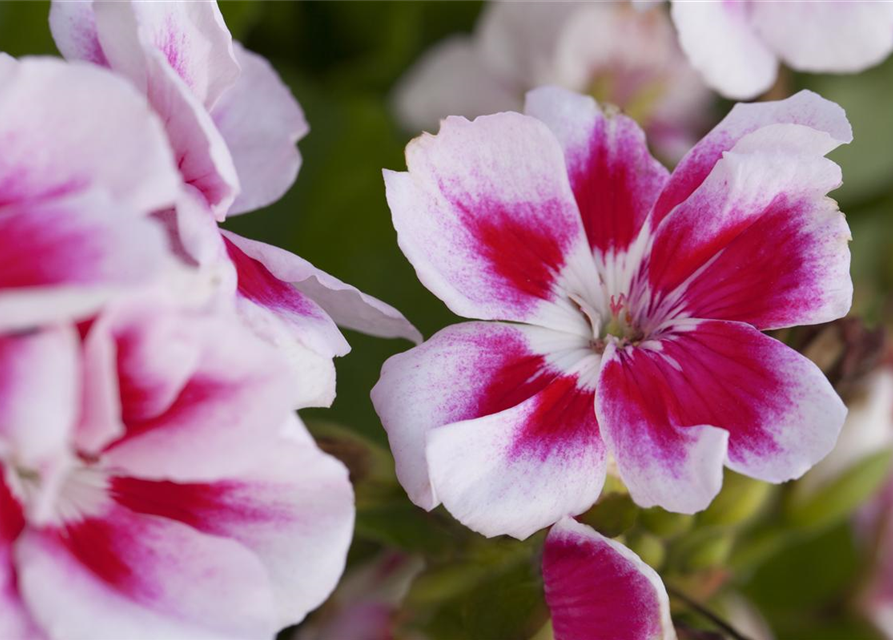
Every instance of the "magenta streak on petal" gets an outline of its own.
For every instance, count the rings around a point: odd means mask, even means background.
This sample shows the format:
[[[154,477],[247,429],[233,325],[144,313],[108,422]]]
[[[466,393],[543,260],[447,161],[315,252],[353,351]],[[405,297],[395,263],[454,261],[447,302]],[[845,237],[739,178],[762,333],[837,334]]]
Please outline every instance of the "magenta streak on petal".
[[[635,136],[636,130],[625,122],[614,124],[614,137],[609,137],[607,120],[601,118],[592,132],[590,141],[578,158],[569,160],[571,181],[590,246],[605,253],[612,249],[619,252],[625,250],[637,236],[645,221],[665,179],[665,173],[657,174],[646,170],[646,165],[652,162],[644,143]]]
[[[735,141],[727,135],[719,133],[711,133],[709,141],[699,143],[678,165],[654,207],[652,222],[654,229],[672,211],[674,207],[684,201],[702,184],[724,152],[732,147]]]
[[[182,52],[188,49],[188,45],[187,38],[185,33],[177,30],[173,18],[169,16],[166,22],[166,27],[164,31],[163,37],[157,45],[166,58],[171,67],[183,80],[191,90],[194,86],[194,82],[187,72],[186,66],[182,58]]]
[[[228,535],[230,525],[273,524],[290,522],[294,517],[284,508],[278,508],[268,503],[260,503],[246,498],[246,489],[258,490],[260,483],[250,487],[235,481],[221,481],[205,483],[178,483],[166,481],[153,481],[127,477],[112,477],[110,485],[110,494],[118,504],[140,514],[156,516],[181,522],[203,532],[218,535]]]
[[[258,305],[290,315],[327,320],[315,304],[307,298],[292,285],[277,278],[259,261],[249,256],[228,239],[223,237],[230,258],[237,271],[239,294]]]
[[[660,605],[654,586],[632,561],[622,556],[603,541],[568,535],[550,536],[544,548],[543,567],[546,600],[552,614],[555,640],[591,640],[595,639],[626,640],[649,640],[662,637]]]
[[[12,543],[24,529],[25,523],[22,507],[11,492],[4,479],[5,471],[3,464],[0,462],[0,546],[8,545]]]
[[[535,409],[527,418],[523,427],[512,444],[511,457],[525,457],[533,455],[544,461],[552,456],[561,455],[568,451],[577,452],[597,443],[599,435],[594,403],[594,391],[578,389],[575,378],[561,377],[550,384],[537,396]]]
[[[626,371],[625,384],[617,385],[627,393],[620,401],[635,407],[652,429],[651,437],[661,444],[664,451],[672,452],[675,440],[681,437],[676,427],[708,425],[724,429],[730,432],[729,456],[733,460],[742,460],[749,456],[765,456],[778,452],[778,445],[766,429],[774,426],[777,419],[784,416],[787,405],[784,395],[785,381],[776,371],[769,352],[733,325],[701,323],[696,330],[663,339],[661,352],[642,349],[629,350],[621,356]],[[673,366],[672,362],[678,363],[680,370]]]
[[[564,255],[573,237],[572,231],[559,225],[564,215],[561,201],[507,203],[483,200],[472,202],[467,198],[462,200],[453,199],[452,204],[461,215],[472,236],[470,249],[486,261],[493,274],[504,286],[492,292],[494,296],[507,296],[511,304],[524,305],[532,297],[548,300],[552,298],[554,281],[565,263]]]
[[[29,215],[28,211],[16,212],[0,212],[0,289],[32,287],[63,283],[88,283],[103,274],[105,253],[109,250],[105,243],[106,238],[83,227],[66,227],[60,216],[53,216],[55,223],[51,226],[46,224],[44,215]]]
[[[817,249],[815,239],[808,237],[812,211],[808,203],[793,203],[778,197],[758,220],[731,242],[708,268],[686,288],[687,310],[693,317],[743,321],[761,328],[785,325],[787,318],[805,317],[812,307],[823,303],[828,283],[822,280],[826,273],[813,255]]]
[[[236,390],[233,384],[197,376],[190,380],[170,406],[163,412],[146,421],[132,421],[125,424],[125,434],[119,439],[109,444],[105,450],[110,450],[127,441],[151,431],[182,428],[195,422],[203,411],[212,411],[214,402],[226,402]],[[121,413],[126,415],[129,411],[125,406]],[[136,402],[142,402],[139,396],[135,396]]]

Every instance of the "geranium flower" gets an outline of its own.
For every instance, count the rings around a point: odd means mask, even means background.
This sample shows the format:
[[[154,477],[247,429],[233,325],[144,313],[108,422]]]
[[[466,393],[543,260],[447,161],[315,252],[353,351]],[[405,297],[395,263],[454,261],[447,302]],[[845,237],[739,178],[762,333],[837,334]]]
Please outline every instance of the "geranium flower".
[[[106,299],[128,288],[151,281],[165,264],[167,252],[161,227],[147,216],[152,210],[172,205],[178,194],[178,176],[159,120],[126,82],[98,69],[38,57],[19,61],[0,53],[0,138],[3,150],[0,162],[0,330],[19,330],[46,323],[81,318],[95,311]]]
[[[807,91],[781,102],[739,105],[685,157],[671,175],[649,155],[641,129],[625,115],[605,115],[592,99],[551,87],[528,93],[526,115],[507,113],[475,119],[447,118],[437,136],[422,135],[407,146],[408,173],[385,172],[387,195],[401,247],[423,283],[458,315],[502,322],[470,322],[446,328],[424,344],[387,361],[372,396],[391,443],[399,479],[414,503],[430,510],[441,502],[459,521],[486,535],[508,534],[521,538],[562,518],[588,510],[600,493],[609,455],[637,504],[688,513],[706,508],[721,486],[723,464],[740,473],[774,483],[798,477],[832,450],[847,410],[815,364],[760,331],[835,319],[847,313],[851,300],[847,223],[827,193],[841,183],[840,168],[823,155],[852,137],[841,108]]]
[[[187,310],[149,295],[109,303],[99,317],[75,327],[58,326],[0,337],[0,635],[4,638],[270,638],[281,628],[299,621],[329,595],[342,571],[353,526],[353,496],[345,467],[319,450],[292,412],[294,398],[285,363],[271,347],[252,335],[234,315]]]
[[[677,637],[670,616],[669,600],[665,587],[656,572],[622,544],[604,537],[588,526],[566,518],[553,527],[546,538],[542,564],[546,600],[552,615],[552,624],[555,640],[589,640],[593,638],[612,638],[627,640],[673,640]]]
[[[399,84],[394,96],[397,114],[406,127],[414,131],[435,129],[440,119],[449,115],[475,116],[522,108],[525,92],[538,86],[552,84],[592,95],[601,102],[615,104],[645,127],[650,143],[665,157],[677,161],[709,126],[705,119],[713,97],[678,46],[669,17],[661,10],[638,12],[626,3],[579,3],[493,2],[486,5],[472,36],[452,36],[425,53]]]
[[[292,356],[292,374],[305,394],[300,406],[329,405],[335,396],[333,357],[346,354],[350,349],[334,323],[382,337],[402,337],[419,342],[420,334],[392,307],[362,293],[283,250],[228,234],[222,238],[216,222],[273,203],[294,183],[301,161],[295,143],[309,131],[300,107],[268,62],[232,40],[216,2],[71,2],[55,0],[49,19],[56,44],[65,57],[105,66],[128,78],[147,98],[164,122],[185,185],[175,211],[166,213],[177,245],[187,258],[224,269],[228,290],[244,319],[259,334]]]
[[[671,12],[682,48],[708,84],[727,97],[735,99],[750,99],[771,88],[776,79],[779,61],[798,71],[825,73],[855,73],[880,63],[893,51],[893,4],[869,0],[826,1],[813,3],[797,2],[762,2],[751,0],[738,0],[731,2],[672,2]]]

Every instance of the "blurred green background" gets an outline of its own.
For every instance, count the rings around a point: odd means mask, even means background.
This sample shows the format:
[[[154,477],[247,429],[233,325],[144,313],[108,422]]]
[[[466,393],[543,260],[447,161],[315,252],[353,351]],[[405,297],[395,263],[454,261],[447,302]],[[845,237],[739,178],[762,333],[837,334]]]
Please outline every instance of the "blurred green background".
[[[303,106],[312,131],[300,144],[304,163],[297,181],[286,197],[268,209],[230,220],[226,226],[242,234],[289,249],[338,277],[398,307],[427,336],[456,320],[443,305],[422,287],[398,249],[384,195],[381,168],[404,169],[403,148],[415,132],[402,131],[389,109],[392,85],[428,46],[453,32],[470,32],[483,5],[478,2],[222,2],[220,6],[235,37],[271,60]],[[668,559],[733,572],[735,584],[762,610],[780,639],[851,640],[876,637],[846,606],[867,562],[855,546],[843,508],[829,517],[803,523],[770,517],[759,521],[698,518],[699,534]],[[890,318],[890,291],[893,284],[893,70],[893,58],[880,67],[855,76],[792,76],[794,88],[810,88],[844,106],[855,129],[855,142],[831,156],[842,165],[845,186],[834,194],[853,227],[853,272],[857,291],[854,312],[876,324]],[[492,627],[494,617],[518,620],[512,605],[528,615],[541,587],[526,566],[503,561],[520,549],[536,555],[529,543],[506,543],[488,550],[492,571],[462,574],[461,567],[481,561],[480,538],[456,529],[443,514],[424,516],[392,487],[385,508],[359,514],[357,558],[373,551],[376,544],[384,543],[449,562],[463,577],[456,591],[473,593],[479,604],[459,603],[461,614],[432,613],[437,637],[512,637],[519,631]],[[386,439],[368,396],[384,359],[410,345],[349,334],[353,352],[338,362],[338,398],[331,410],[306,412],[310,422],[324,418],[385,447]],[[47,25],[48,3],[0,1],[0,49],[15,55],[56,54]],[[629,539],[644,541],[655,529],[637,514],[627,523],[622,505],[592,517],[604,527],[620,518],[632,532]],[[766,494],[758,507],[775,514],[784,496]],[[727,500],[739,501],[732,482],[724,493]],[[464,536],[462,546],[445,552],[456,536]],[[412,601],[426,605],[424,590]],[[729,105],[719,102],[717,120]]]

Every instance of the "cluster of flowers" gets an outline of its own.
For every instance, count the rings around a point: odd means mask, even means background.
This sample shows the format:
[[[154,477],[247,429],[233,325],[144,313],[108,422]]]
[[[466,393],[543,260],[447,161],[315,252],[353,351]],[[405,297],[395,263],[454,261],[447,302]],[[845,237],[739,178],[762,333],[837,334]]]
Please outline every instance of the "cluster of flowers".
[[[294,410],[329,404],[335,396],[333,359],[349,349],[337,325],[383,337],[422,338],[398,312],[288,253],[219,229],[218,222],[276,201],[294,181],[301,161],[294,144],[308,131],[302,111],[266,61],[233,42],[216,4],[208,2],[55,2],[49,23],[64,60],[0,58],[0,637],[262,638],[299,621],[329,595],[341,575],[353,526],[353,495],[344,466],[318,449]],[[673,639],[669,600],[658,575],[629,550],[572,519],[596,503],[608,473],[622,480],[636,503],[689,514],[706,508],[721,489],[723,467],[772,483],[798,478],[833,449],[847,412],[818,366],[762,331],[840,319],[850,307],[849,228],[829,193],[841,184],[840,168],[824,156],[853,137],[843,109],[807,91],[781,101],[737,106],[668,172],[651,154],[639,123],[564,87],[528,91],[523,109],[474,119],[451,117],[407,147],[407,173],[385,172],[387,196],[402,249],[425,285],[459,315],[471,319],[388,361],[371,396],[390,440],[399,479],[413,502],[428,511],[441,504],[463,524],[487,536],[525,537],[550,526],[542,561],[546,595],[558,640],[606,637]],[[787,38],[804,8],[792,4],[674,3],[671,13],[683,45],[677,50],[666,16],[621,7],[569,18],[573,4],[518,22],[513,5],[496,6],[472,41],[455,41],[417,72],[424,101],[406,84],[397,102],[424,121],[440,103],[430,78],[461,67],[487,90],[453,92],[481,101],[455,110],[514,108],[524,90],[546,82],[593,91],[636,111],[667,157],[678,157],[701,121],[673,115],[701,110],[709,95],[694,72],[677,64],[684,51],[707,81],[733,96],[752,96],[773,82],[778,57],[804,70],[822,67],[812,40]],[[890,24],[890,5],[825,5],[809,16],[818,24]],[[591,36],[591,25],[650,41],[635,61]],[[722,25],[734,55],[710,57],[690,33]],[[869,37],[840,71],[876,63],[893,45],[889,32],[882,48]],[[743,63],[742,75],[718,70],[718,60]]]
[[[266,638],[301,619],[328,596],[341,575],[353,529],[353,494],[344,465],[318,449],[294,409],[329,404],[334,397],[334,359],[349,349],[335,322],[377,335],[419,337],[396,311],[285,252],[217,229],[218,221],[274,202],[294,181],[301,161],[294,143],[308,131],[301,109],[267,62],[234,42],[215,3],[60,2],[53,5],[49,24],[65,61],[50,58],[14,59],[0,53],[0,466],[0,638]]]

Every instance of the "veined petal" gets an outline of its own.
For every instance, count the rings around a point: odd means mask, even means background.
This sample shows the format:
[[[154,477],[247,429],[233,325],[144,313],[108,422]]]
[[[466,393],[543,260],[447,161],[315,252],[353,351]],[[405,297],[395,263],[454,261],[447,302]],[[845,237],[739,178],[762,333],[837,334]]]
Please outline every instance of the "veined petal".
[[[441,502],[431,484],[426,450],[429,433],[445,425],[495,414],[519,405],[539,392],[561,375],[572,375],[591,353],[585,339],[544,329],[496,323],[477,323],[456,324],[443,330],[418,347],[392,357],[383,365],[381,378],[371,392],[373,403],[387,433],[395,459],[397,476],[412,501],[425,509],[432,509]]]
[[[633,120],[621,114],[606,115],[592,98],[558,88],[548,87],[528,92],[525,112],[545,122],[562,144],[570,180],[591,247],[604,255],[611,251],[616,254],[625,251],[636,238],[668,178],[669,172],[650,155],[643,132]]]
[[[775,54],[763,41],[751,21],[751,4],[740,0],[719,2],[687,2],[673,1],[671,8],[671,14],[679,35],[680,44],[692,64],[704,77],[706,82],[726,97],[732,99],[750,99],[769,89],[776,78],[778,62]]]
[[[594,638],[610,638],[614,640],[675,640],[676,636],[670,615],[669,599],[665,588],[657,573],[626,547],[569,518],[565,518],[553,527],[546,539],[543,556],[543,572],[546,600],[551,612],[555,640],[590,640]]]
[[[685,200],[702,184],[726,151],[730,150],[746,135],[766,126],[781,124],[796,124],[826,133],[838,144],[847,143],[852,140],[852,129],[842,108],[810,91],[800,91],[792,97],[779,101],[742,104],[736,104],[726,117],[692,149],[679,163],[655,206],[653,223],[655,227],[679,204]],[[684,3],[686,7],[712,6],[716,3]],[[817,148],[823,148],[828,145],[816,136]],[[823,155],[826,151],[815,151]]]
[[[683,363],[666,356],[661,346],[618,349],[610,344],[604,355],[604,361],[597,387],[596,412],[608,450],[615,459],[621,477],[636,503],[643,507],[660,506],[666,510],[684,513],[694,513],[707,507],[719,491],[722,483],[722,467],[726,456],[729,434],[704,422],[698,422],[686,413],[686,402],[697,398],[704,414],[711,406],[698,397],[698,389],[687,387],[684,378]]]
[[[158,275],[168,253],[161,229],[153,220],[136,218],[127,206],[110,198],[104,190],[91,190],[50,199],[0,206],[0,329],[23,329],[48,323],[81,319],[124,288],[146,283]]]
[[[294,405],[294,395],[287,365],[272,348],[251,334],[234,315],[222,313],[210,316],[178,311],[158,305],[153,300],[141,299],[106,312],[115,314],[110,323],[116,345],[125,337],[136,341],[135,348],[126,350],[127,357],[115,359],[116,373],[120,385],[124,434],[107,445],[102,454],[108,463],[140,477],[190,481],[217,479],[223,472],[232,473],[232,453],[238,450],[241,464],[252,465],[256,455],[264,453],[268,437],[278,431]],[[165,342],[170,342],[164,349],[138,348]],[[166,315],[173,315],[173,322],[161,322]],[[192,453],[196,449],[204,452],[199,459]]]
[[[520,95],[523,89],[489,71],[475,42],[467,36],[461,35],[447,38],[426,51],[400,81],[395,90],[394,103],[397,114],[405,128],[415,132],[423,130],[435,131],[441,119],[449,115],[455,115],[473,118],[480,115],[510,110],[520,110],[522,101]]]
[[[147,57],[152,50],[162,53],[167,64],[182,80],[199,102],[207,109],[212,108],[220,96],[236,82],[240,71],[233,48],[232,39],[216,2],[142,2],[138,1],[110,2],[99,1],[93,3],[99,41],[112,68],[127,75],[140,88],[149,94],[153,80],[146,66]]]
[[[228,213],[234,215],[262,208],[278,200],[293,184],[301,164],[301,156],[295,144],[310,131],[303,112],[294,97],[267,60],[234,42],[234,49],[241,71],[237,82],[221,96],[210,113],[224,139],[234,162],[241,190]]]
[[[466,526],[489,537],[506,534],[522,539],[568,515],[579,515],[594,504],[602,489],[606,471],[606,456],[594,410],[594,390],[573,377],[562,377],[553,381],[536,395],[510,409],[480,418],[446,425],[428,433],[427,457],[434,492],[451,514]],[[588,363],[596,370],[597,361]]]
[[[256,465],[235,477],[211,483],[178,483],[162,480],[152,481],[129,477],[116,477],[111,480],[110,492],[117,503],[136,513],[178,521],[207,534],[236,541],[257,555],[271,579],[277,602],[279,627],[295,624],[331,594],[342,572],[353,529],[353,494],[346,469],[340,462],[321,452],[305,432],[301,438],[284,436],[272,441],[267,453]],[[205,455],[196,449],[195,457]],[[302,424],[294,427],[303,431]]]
[[[96,28],[96,21],[92,1],[71,2],[56,0],[52,0],[49,17],[49,25],[55,44],[62,56],[68,60],[81,60],[101,66],[108,67],[108,62],[102,49]]]
[[[437,136],[422,135],[407,146],[408,173],[384,172],[388,199],[401,248],[414,267],[421,281],[457,314],[473,318],[523,321],[571,331],[587,331],[585,320],[563,291],[567,288],[593,287],[597,280],[558,141],[541,121],[520,114],[504,113],[468,121],[461,118],[446,118]]]
[[[0,137],[3,141],[3,153],[0,159],[0,207],[15,202],[52,198],[93,188],[102,189],[121,207],[118,216],[138,216],[172,205],[177,197],[180,181],[161,124],[140,95],[125,82],[104,70],[87,65],[69,64],[49,58],[32,58],[19,62],[7,56],[0,56]]]
[[[22,602],[18,586],[18,579],[13,557],[13,544],[23,530],[24,524],[22,508],[10,491],[4,480],[4,468],[0,462],[0,637],[18,640],[38,640],[44,637],[37,629],[31,616]]]
[[[782,482],[799,477],[831,451],[845,419],[846,408],[820,370],[806,358],[746,324],[720,321],[687,321],[639,347],[613,351],[607,358],[599,381],[597,407],[605,439],[634,498],[646,507],[655,504],[677,511],[695,511],[706,507],[721,482],[720,468],[723,456],[731,469],[765,481]],[[683,440],[697,434],[715,441],[708,455],[694,456]],[[641,469],[652,469],[651,485],[640,482]],[[699,482],[706,489],[696,491]]]
[[[174,520],[139,514],[112,503],[98,514],[52,528],[25,531],[16,546],[16,563],[19,568],[19,583],[23,598],[40,627],[69,638],[121,638],[153,640],[162,637],[197,638],[270,638],[279,628],[272,587],[262,564],[253,553],[234,540],[205,534]]]
[[[752,5],[750,18],[755,30],[786,64],[799,71],[852,73],[860,71],[883,61],[893,49],[893,39],[889,36],[893,30],[893,7],[890,3],[859,0],[845,2],[824,2],[813,5],[797,3],[756,3]]]
[[[683,313],[689,316],[747,321],[761,328],[830,321],[847,313],[853,292],[849,274],[849,231],[843,216],[825,194],[841,184],[840,167],[822,156],[840,143],[825,132],[798,124],[773,124],[743,136],[723,157],[696,191],[674,209],[657,230],[647,266],[654,304],[667,304],[664,310],[647,312],[657,321],[668,313]]]
[[[224,220],[239,191],[238,175],[226,143],[207,111],[170,66],[165,62],[162,52],[152,50],[146,54],[145,63],[148,80],[147,96],[153,108],[164,121],[168,139],[173,150],[183,181],[201,193],[218,222]]]
[[[280,248],[247,239],[227,231],[223,231],[224,237],[242,253],[258,263],[275,278],[294,287],[301,294],[321,307],[335,323],[343,327],[378,337],[389,338],[404,338],[416,343],[421,342],[421,335],[406,319],[401,313],[389,305],[360,291],[315,267],[304,259]]]
[[[66,452],[79,410],[79,384],[78,339],[75,330],[68,328],[52,328],[33,333],[0,335],[0,449],[12,452],[16,463],[35,468]],[[0,514],[0,529],[6,529],[2,522],[4,516]]]

